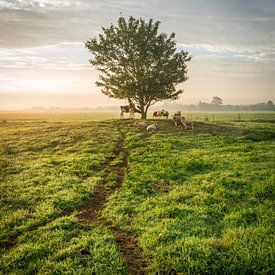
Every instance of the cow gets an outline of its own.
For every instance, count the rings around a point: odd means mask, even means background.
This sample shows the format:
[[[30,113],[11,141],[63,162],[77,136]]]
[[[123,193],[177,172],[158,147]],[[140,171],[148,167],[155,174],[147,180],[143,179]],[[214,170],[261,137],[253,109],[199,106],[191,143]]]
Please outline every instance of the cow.
[[[124,113],[129,113],[129,118],[134,118],[134,115],[137,110],[135,107],[135,105],[130,98],[129,100],[128,98],[129,105],[120,106],[121,111],[120,114],[120,118],[123,119],[124,117]]]
[[[123,119],[124,117],[124,113],[129,113],[129,118],[133,118],[134,117],[134,113],[133,109],[132,109],[127,105],[123,105],[125,106],[120,106],[121,111],[120,114],[120,118]]]
[[[169,116],[169,112],[164,110],[162,110],[162,115],[164,118],[165,116],[167,120]]]
[[[160,117],[166,117],[168,120],[169,112],[168,111],[162,110],[160,111],[155,111],[153,114],[153,118]]]

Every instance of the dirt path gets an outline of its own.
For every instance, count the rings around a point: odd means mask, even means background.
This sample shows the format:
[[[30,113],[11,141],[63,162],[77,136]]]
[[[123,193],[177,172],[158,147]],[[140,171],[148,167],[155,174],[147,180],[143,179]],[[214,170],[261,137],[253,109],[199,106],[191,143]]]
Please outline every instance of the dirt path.
[[[113,233],[116,238],[119,249],[123,256],[127,265],[128,269],[128,274],[137,275],[141,274],[145,274],[145,264],[135,236],[130,232],[122,231],[117,228],[112,226],[111,221],[106,222],[102,220],[101,216],[101,212],[105,206],[107,200],[110,195],[116,190],[121,187],[124,177],[125,173],[128,168],[128,152],[124,147],[125,133],[119,129],[120,137],[116,145],[115,153],[116,157],[110,160],[106,168],[107,174],[109,170],[110,171],[116,174],[117,178],[116,182],[115,187],[107,187],[103,184],[96,186],[95,192],[92,197],[90,203],[78,209],[80,214],[78,216],[81,222],[105,227]],[[122,161],[118,164],[114,166],[110,165],[113,160],[122,155]]]
[[[110,159],[106,165],[106,176],[111,172],[115,173],[117,177],[116,183],[114,187],[108,187],[103,183],[95,187],[95,191],[89,203],[77,209],[79,213],[78,217],[81,222],[87,224],[91,224],[104,227],[111,231],[116,238],[119,249],[123,256],[128,268],[128,274],[137,275],[145,274],[146,265],[136,239],[135,235],[130,232],[123,231],[113,226],[111,221],[104,221],[101,217],[101,212],[104,208],[108,197],[121,187],[126,172],[128,168],[128,152],[124,147],[125,133],[119,129],[120,135],[119,139],[116,144],[115,153],[115,157]],[[0,246],[6,249],[12,248],[18,242],[11,242],[1,243]],[[29,229],[31,231],[47,224],[49,220],[43,221]],[[65,210],[60,216],[69,216],[74,210]],[[111,162],[118,158],[122,160],[116,165],[111,165]],[[144,139],[148,136],[146,131],[140,138]]]

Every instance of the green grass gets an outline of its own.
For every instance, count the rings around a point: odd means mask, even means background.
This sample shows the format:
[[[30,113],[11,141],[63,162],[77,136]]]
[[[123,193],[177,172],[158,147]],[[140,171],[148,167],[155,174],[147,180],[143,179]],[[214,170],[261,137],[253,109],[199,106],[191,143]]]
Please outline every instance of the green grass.
[[[119,119],[119,109],[117,113],[109,112],[103,113],[105,112],[97,112],[75,113],[56,112],[50,113],[31,113],[9,112],[4,112],[0,113],[0,122],[8,122],[12,121],[21,122],[35,122],[39,123],[54,122],[64,122],[73,121],[77,122],[90,121],[99,121],[111,119]]]
[[[4,274],[58,274],[62,273],[87,274],[127,274],[127,268],[115,238],[108,228],[82,224],[77,217],[77,209],[88,203],[97,184],[113,185],[116,175],[106,169],[107,162],[111,166],[121,162],[121,156],[115,157],[115,146],[120,137],[119,128],[127,134],[123,145],[129,153],[128,167],[122,186],[110,197],[102,214],[104,219],[118,228],[135,234],[147,264],[147,274],[166,274],[176,272],[184,274],[253,274],[271,274],[275,272],[274,260],[275,246],[274,234],[275,222],[274,207],[275,173],[275,136],[274,113],[258,114],[254,113],[244,114],[240,119],[236,119],[238,114],[216,114],[205,122],[205,114],[187,114],[196,120],[194,131],[173,126],[170,120],[158,120],[159,130],[148,134],[133,126],[132,121],[107,120],[102,114],[91,118],[76,118],[80,114],[58,115],[0,115],[0,271]]]
[[[29,273],[40,271],[42,275],[44,272],[73,271],[77,273],[86,270],[90,272],[99,271],[106,272],[110,270],[123,270],[123,260],[115,245],[114,238],[109,232],[81,225],[76,219],[73,211],[88,202],[94,191],[94,186],[102,181],[103,173],[107,161],[114,156],[115,144],[119,135],[116,126],[102,122],[69,123],[41,123],[25,122],[9,122],[1,125],[1,145],[0,170],[1,182],[0,239],[1,251],[3,255],[0,262],[3,273]],[[82,249],[87,249],[92,252],[81,256]],[[98,248],[94,254],[95,244]],[[90,261],[84,265],[85,260]],[[111,130],[112,136],[108,135]]]

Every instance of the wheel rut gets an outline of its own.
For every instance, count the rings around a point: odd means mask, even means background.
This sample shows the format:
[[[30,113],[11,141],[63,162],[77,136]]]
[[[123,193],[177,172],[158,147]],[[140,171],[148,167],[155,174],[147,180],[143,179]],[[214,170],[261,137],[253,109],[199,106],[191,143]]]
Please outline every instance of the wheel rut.
[[[104,208],[108,198],[112,194],[118,189],[120,188],[123,182],[124,176],[128,168],[128,151],[124,147],[124,143],[126,134],[119,128],[120,137],[116,144],[115,153],[115,158],[110,159],[106,166],[106,175],[111,172],[116,174],[116,183],[114,187],[108,187],[104,184],[100,184],[95,187],[95,191],[89,203],[77,210],[79,211],[78,218],[84,223],[104,227],[111,231],[115,237],[120,251],[122,253],[128,269],[128,274],[135,275],[145,274],[146,265],[140,249],[139,249],[137,240],[135,235],[128,231],[123,231],[113,226],[111,221],[102,220],[101,212]],[[111,162],[118,158],[122,159],[115,165],[111,165]]]

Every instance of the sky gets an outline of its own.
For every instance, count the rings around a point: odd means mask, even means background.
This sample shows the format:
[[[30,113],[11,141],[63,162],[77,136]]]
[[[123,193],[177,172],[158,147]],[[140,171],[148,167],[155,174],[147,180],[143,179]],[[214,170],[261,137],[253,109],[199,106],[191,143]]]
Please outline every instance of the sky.
[[[200,101],[210,102],[213,96],[220,96],[226,104],[253,104],[270,100],[275,101],[275,0],[127,0],[0,0],[0,110],[29,108],[35,106],[78,107],[94,107],[120,104],[121,101],[110,99],[102,94],[99,88],[94,85],[99,75],[89,63],[90,54],[84,46],[85,41],[100,34],[103,27],[108,27],[116,23],[119,16],[158,20],[161,21],[160,31],[167,33],[176,32],[177,49],[187,51],[194,57],[188,64],[188,80],[178,87],[185,89],[178,102],[185,104],[196,103]]]

